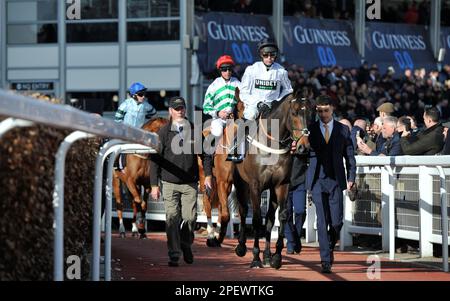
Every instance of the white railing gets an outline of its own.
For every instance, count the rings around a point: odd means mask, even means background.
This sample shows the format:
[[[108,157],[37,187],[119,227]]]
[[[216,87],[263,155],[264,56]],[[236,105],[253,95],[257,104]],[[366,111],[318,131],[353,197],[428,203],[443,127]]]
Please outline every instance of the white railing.
[[[442,244],[443,271],[448,272],[448,209],[446,179],[446,175],[450,175],[450,156],[406,156],[388,157],[356,156],[358,177],[370,175],[380,175],[381,211],[381,225],[377,227],[355,225],[355,218],[356,208],[360,199],[353,202],[344,194],[344,224],[341,235],[341,250],[352,244],[352,233],[382,235],[382,249],[389,252],[389,257],[392,261],[395,256],[395,237],[416,240],[420,241],[420,249],[421,257],[433,256],[433,243]],[[404,199],[408,193],[413,195],[413,202],[415,197],[414,193],[417,194],[417,214],[406,214],[406,224],[400,225],[396,230],[396,220],[402,213],[396,211],[396,194],[403,194]],[[433,234],[433,205],[433,194],[439,194],[441,229],[441,235]],[[409,183],[409,188],[418,188],[413,191],[405,189],[405,182],[409,180],[404,181],[399,177],[412,174],[414,180]],[[439,186],[433,185],[433,177],[439,177]],[[413,187],[415,183],[417,178],[417,187]],[[359,187],[360,192],[365,187]],[[418,222],[412,225],[413,220]],[[378,201],[374,199],[365,201]]]
[[[81,111],[70,106],[53,104],[22,96],[9,93],[0,89],[0,116],[8,118],[0,122],[0,139],[8,131],[16,127],[26,127],[35,124],[41,124],[53,127],[72,130],[71,134],[64,139],[55,155],[55,183],[53,197],[54,219],[53,225],[55,238],[54,243],[54,280],[60,281],[64,279],[64,197],[64,176],[65,156],[72,143],[79,139],[96,136],[116,139],[107,143],[100,148],[96,163],[96,175],[94,181],[93,259],[92,264],[92,280],[99,280],[100,250],[101,198],[103,170],[103,164],[107,155],[114,152],[114,157],[123,150],[130,152],[155,152],[159,141],[158,135],[109,120],[96,115]],[[108,258],[110,258],[110,237],[106,237],[105,251]],[[110,184],[107,188],[108,201],[111,202]],[[111,183],[112,171],[108,175],[108,183]],[[107,210],[108,216],[111,204],[107,204]],[[108,224],[108,233],[110,236],[110,224]],[[129,145],[125,142],[131,142],[136,144]],[[108,279],[110,275],[107,271],[106,275]],[[110,264],[106,263],[107,268]]]

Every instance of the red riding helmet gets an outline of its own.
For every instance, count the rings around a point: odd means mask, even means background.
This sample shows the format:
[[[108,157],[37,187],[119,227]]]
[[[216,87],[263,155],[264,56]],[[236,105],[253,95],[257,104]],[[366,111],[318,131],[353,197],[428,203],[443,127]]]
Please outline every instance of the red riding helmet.
[[[222,65],[226,64],[227,65],[235,65],[235,63],[232,57],[228,55],[224,55],[220,57],[219,57],[216,63],[216,68],[219,69]]]

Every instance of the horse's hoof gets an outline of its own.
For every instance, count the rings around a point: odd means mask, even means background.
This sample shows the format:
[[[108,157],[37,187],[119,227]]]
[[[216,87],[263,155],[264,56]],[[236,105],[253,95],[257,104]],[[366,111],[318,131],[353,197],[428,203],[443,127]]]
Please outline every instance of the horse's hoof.
[[[208,238],[206,243],[208,247],[221,247],[221,245],[219,241],[215,237],[213,238]]]
[[[125,238],[126,236],[125,232],[121,232],[120,234],[120,238]]]
[[[247,247],[244,245],[239,244],[235,249],[235,254],[236,252],[237,256],[241,257],[245,256],[245,255],[247,251]]]
[[[259,260],[253,260],[250,266],[250,268],[262,268],[264,267],[261,261]]]
[[[273,268],[278,269],[281,267],[282,263],[282,258],[280,254],[274,254],[270,262],[270,266]]]
[[[137,237],[138,236],[138,232],[132,232],[132,237]]]
[[[147,235],[145,233],[141,233],[139,237],[139,239],[147,239]]]

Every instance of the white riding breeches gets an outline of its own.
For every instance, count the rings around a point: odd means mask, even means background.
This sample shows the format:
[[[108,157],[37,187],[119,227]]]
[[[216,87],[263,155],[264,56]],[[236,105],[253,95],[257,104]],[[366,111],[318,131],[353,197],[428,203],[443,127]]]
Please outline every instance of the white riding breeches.
[[[216,118],[212,120],[211,125],[211,134],[217,137],[218,137],[222,136],[224,127],[226,127],[227,121],[220,118]]]
[[[255,120],[258,114],[258,110],[256,106],[248,106],[246,105],[244,110],[244,114],[243,115],[245,119],[250,120]]]

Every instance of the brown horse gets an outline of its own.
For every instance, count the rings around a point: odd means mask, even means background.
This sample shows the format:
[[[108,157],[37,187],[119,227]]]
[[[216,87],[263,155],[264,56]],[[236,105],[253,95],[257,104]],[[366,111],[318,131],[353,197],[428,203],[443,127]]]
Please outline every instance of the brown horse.
[[[223,136],[219,139],[216,151],[214,157],[213,177],[211,193],[209,196],[204,189],[204,175],[201,161],[199,158],[200,182],[201,191],[203,194],[203,208],[206,214],[208,221],[207,229],[208,235],[207,242],[207,246],[212,247],[220,247],[220,246],[224,239],[230,218],[230,215],[228,207],[228,197],[231,191],[233,183],[234,164],[231,162],[226,160],[228,152],[226,150],[231,144],[226,137],[233,136],[226,132],[234,130],[232,124],[224,130]],[[218,208],[218,215],[217,226],[214,228],[211,221],[212,213],[212,208],[216,207]]]
[[[207,227],[208,237],[206,242],[208,247],[220,247],[225,237],[230,218],[230,214],[228,206],[228,197],[231,193],[233,182],[233,177],[235,166],[231,161],[226,161],[228,154],[228,149],[231,147],[233,138],[236,133],[236,125],[232,123],[225,128],[221,137],[218,142],[214,156],[213,179],[212,184],[211,195],[205,194],[204,183],[204,175],[201,161],[199,158],[200,182],[200,188],[203,195],[203,208],[207,217],[208,223]],[[238,100],[236,107],[236,113],[239,119],[243,117],[244,105],[239,99],[239,93],[237,90],[236,97]],[[215,229],[211,220],[212,216],[212,208],[218,207],[218,218]],[[203,134],[208,135],[208,130]]]
[[[120,224],[119,231],[121,237],[125,237],[125,228],[123,225],[123,205],[120,190],[120,181],[126,185],[133,198],[132,205],[133,209],[132,230],[132,236],[136,236],[139,231],[140,235],[140,238],[145,238],[145,214],[147,206],[146,201],[150,192],[150,171],[149,154],[140,155],[134,154],[126,155],[126,167],[121,171],[114,171],[113,184],[113,189],[116,201],[116,207]],[[167,119],[158,117],[150,120],[141,128],[151,132],[156,132],[163,126],[168,123]],[[144,187],[144,199],[142,199],[140,191],[141,187]]]
[[[266,217],[266,227],[265,232],[266,244],[264,252],[264,265],[269,265],[277,269],[281,267],[282,259],[281,252],[283,248],[284,230],[286,215],[285,202],[287,198],[292,162],[292,157],[290,153],[291,145],[295,141],[299,149],[299,153],[306,153],[309,144],[307,138],[308,132],[306,127],[311,116],[309,102],[303,98],[298,98],[291,93],[279,102],[275,103],[267,118],[269,122],[265,127],[260,118],[258,122],[256,139],[250,139],[252,144],[246,151],[246,155],[242,163],[236,164],[235,183],[237,196],[240,207],[241,226],[239,236],[239,243],[235,250],[237,256],[244,256],[246,252],[246,242],[245,223],[248,211],[247,194],[249,192],[253,214],[252,222],[254,235],[253,260],[250,267],[263,267],[259,254],[259,238],[262,228],[261,205],[261,193],[268,188],[270,192],[269,208]],[[270,238],[275,219],[275,211],[279,205],[279,216],[280,226],[278,230],[278,239],[276,243],[276,251],[273,257],[270,251]],[[258,137],[265,137],[279,144],[281,148],[275,149]],[[272,130],[270,120],[279,120],[279,131]],[[272,162],[266,161],[268,155],[275,158]],[[273,138],[274,134],[279,134],[277,139]]]

